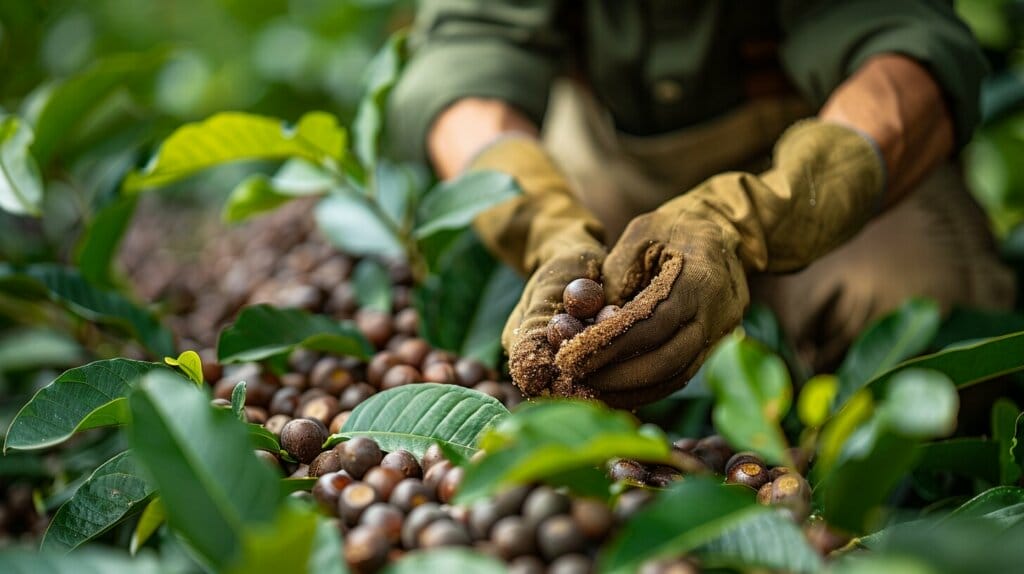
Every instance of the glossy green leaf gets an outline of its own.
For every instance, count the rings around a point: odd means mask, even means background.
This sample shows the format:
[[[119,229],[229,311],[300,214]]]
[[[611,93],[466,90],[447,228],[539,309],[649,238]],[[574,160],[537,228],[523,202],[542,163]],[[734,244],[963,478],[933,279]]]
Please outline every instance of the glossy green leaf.
[[[72,554],[44,553],[21,547],[5,548],[0,551],[0,572],[7,574],[166,574],[166,570],[152,555],[132,557],[121,551],[98,546],[85,548]]]
[[[725,531],[721,535],[695,550],[705,567],[728,567],[744,570],[756,568],[797,573],[810,573],[819,572],[823,566],[822,558],[810,546],[800,528],[785,514],[777,512],[756,512]]]
[[[239,559],[247,529],[272,522],[280,495],[278,482],[270,468],[253,454],[245,424],[237,420],[230,411],[211,406],[205,393],[172,373],[164,371],[147,374],[129,400],[134,423],[128,427],[129,440],[140,463],[147,471],[164,502],[169,526],[191,546],[204,560],[217,569],[224,569]]]
[[[353,124],[355,153],[366,167],[371,168],[376,165],[380,150],[387,99],[398,78],[405,57],[406,31],[401,31],[392,35],[370,64],[366,74],[366,92],[359,105]]]
[[[1000,483],[1000,454],[1002,450],[998,442],[981,438],[955,438],[950,440],[930,442],[918,446],[916,471],[949,472],[962,476],[982,479],[991,484]]]
[[[85,280],[95,285],[107,288],[114,288],[113,265],[122,239],[131,223],[137,203],[137,197],[118,197],[100,210],[88,225],[77,245],[76,262]]]
[[[1021,476],[1021,468],[1013,453],[1014,441],[1017,429],[1017,422],[1021,414],[1020,409],[1009,398],[1000,398],[993,404],[991,419],[991,436],[999,445],[1000,484],[1015,484]]]
[[[835,406],[840,407],[852,394],[870,380],[906,359],[924,351],[937,333],[941,319],[938,305],[933,301],[925,299],[912,299],[893,312],[887,315],[872,325],[860,335],[851,347],[837,373],[841,384]]]
[[[482,436],[479,444],[487,453],[482,459],[468,466],[456,500],[468,504],[510,485],[530,483],[540,481],[579,469],[599,467],[616,458],[627,458],[655,462],[668,459],[668,440],[663,434],[647,427],[639,427],[636,419],[627,413],[611,409],[600,403],[575,400],[549,400],[523,405]]]
[[[36,328],[8,329],[0,340],[0,372],[23,371],[47,367],[71,367],[85,362],[85,353],[81,346],[65,333],[42,327]]]
[[[496,333],[500,336],[500,329],[512,308],[508,305],[513,296],[518,301],[518,293],[499,292],[498,289],[516,289],[517,282],[503,270],[501,265],[489,252],[472,230],[467,230],[459,235],[434,264],[431,275],[416,288],[413,299],[420,314],[421,331],[426,340],[436,347],[456,352],[472,350],[481,358],[486,358],[495,345],[492,337]],[[505,316],[497,316],[502,312],[506,312]]]
[[[203,370],[201,358],[195,351],[187,350],[178,355],[178,357],[165,357],[164,362],[169,365],[177,368],[191,380],[201,386],[203,382]]]
[[[368,436],[376,441],[385,452],[404,448],[420,458],[434,442],[442,443],[468,457],[476,451],[478,436],[487,428],[508,416],[508,410],[494,398],[474,390],[452,385],[425,383],[403,386],[378,393],[358,405],[346,421],[340,432],[329,439],[327,444],[335,444],[345,437]]]
[[[755,504],[753,492],[743,487],[723,485],[711,479],[700,477],[688,477],[659,495],[656,500],[633,516],[598,557],[598,571],[604,574],[635,573],[643,562],[657,558],[682,555],[710,542],[758,514],[771,511]]]
[[[41,215],[41,206],[43,195],[43,184],[38,167],[29,149],[34,137],[31,127],[18,117],[9,115],[0,115],[0,209],[16,215]]]
[[[314,211],[318,227],[330,243],[347,253],[359,256],[365,255],[389,258],[398,258],[405,257],[406,251],[394,222],[390,221],[382,211],[373,208],[370,199],[352,190],[342,189],[320,201]]]
[[[266,305],[256,305],[244,308],[234,323],[221,332],[217,345],[218,358],[221,363],[252,362],[265,359],[288,352],[298,347],[367,359],[374,349],[354,325],[348,322],[339,322],[326,316],[314,314],[297,309],[281,309]]]
[[[67,552],[105,532],[133,513],[139,511],[155,489],[141,476],[139,466],[130,450],[115,456],[96,469],[67,502],[61,506],[51,521],[41,544],[44,551]]]
[[[356,293],[357,302],[361,308],[367,308],[390,313],[392,308],[392,283],[387,269],[380,263],[372,259],[362,259],[353,270],[351,280]]]
[[[246,381],[239,381],[232,390],[231,399],[231,409],[236,418],[243,422],[246,422],[246,418],[244,410],[246,395]]]
[[[735,333],[722,341],[709,358],[704,378],[717,399],[712,415],[716,429],[738,450],[752,450],[764,456],[767,461],[779,464],[786,464],[788,445],[778,423],[789,410],[792,396],[792,387],[788,372],[782,360],[766,351],[757,343]]]
[[[854,431],[844,442],[836,460],[827,460],[825,465],[816,465],[815,476],[825,477],[815,486],[815,495],[829,524],[853,532],[863,532],[877,518],[876,510],[899,481],[907,475],[916,463],[917,446],[921,441],[946,436],[955,428],[958,406],[958,398],[953,383],[940,373],[910,368],[894,376],[884,401],[879,404],[870,419]]]
[[[22,296],[45,297],[56,302],[85,319],[120,327],[135,336],[149,351],[158,356],[170,355],[173,351],[173,339],[171,334],[153,315],[116,292],[97,288],[86,281],[77,270],[55,264],[41,263],[18,269],[0,263],[0,291],[6,290]]]
[[[257,159],[278,160],[297,158],[331,166],[344,158],[347,135],[335,117],[325,112],[308,112],[292,127],[278,119],[241,112],[221,112],[201,122],[183,126],[166,139],[144,170],[129,175],[124,184],[125,189],[130,192],[166,185],[190,176],[200,171],[236,161]]]
[[[262,425],[248,422],[247,427],[250,440],[254,449],[265,450],[276,454],[283,455],[283,458],[290,459],[291,457],[280,447],[278,437]]]
[[[469,549],[459,548],[440,548],[427,551],[412,552],[381,570],[381,574],[415,574],[436,573],[504,574],[508,572],[504,564],[491,557]]]
[[[872,379],[867,384],[876,394],[882,392],[890,379],[901,370],[912,367],[934,370],[942,373],[951,379],[958,388],[967,387],[1000,376],[1019,371],[1024,369],[1024,331],[1008,335],[991,338],[951,348],[929,355],[907,361]]]
[[[161,500],[158,496],[151,499],[143,511],[132,535],[130,542],[129,551],[134,556],[138,551],[166,521],[166,511]]]
[[[504,351],[501,344],[501,335],[506,321],[520,298],[525,285],[525,280],[512,269],[504,265],[498,265],[491,274],[484,287],[472,318],[461,344],[460,356],[475,359],[493,368],[498,368]]]
[[[468,227],[479,214],[489,208],[519,195],[521,191],[514,178],[504,173],[492,171],[471,171],[454,180],[442,183],[426,194],[419,206],[415,236],[421,240],[442,231],[463,229]]]
[[[166,369],[159,364],[122,359],[113,359],[94,362],[65,372],[35,394],[31,400],[18,412],[7,432],[4,449],[28,450],[45,448],[61,443],[77,432],[92,428],[126,424],[129,420],[126,398],[138,379],[149,371]]]
[[[938,517],[933,516],[896,524],[856,540],[859,545],[872,550],[879,550],[892,546],[893,539],[908,531],[915,531],[925,533],[936,530],[944,524],[961,522],[967,520],[979,522],[986,522],[1001,529],[1012,527],[1024,522],[1024,489],[1019,487],[999,486],[987,490],[977,495],[949,513]]]

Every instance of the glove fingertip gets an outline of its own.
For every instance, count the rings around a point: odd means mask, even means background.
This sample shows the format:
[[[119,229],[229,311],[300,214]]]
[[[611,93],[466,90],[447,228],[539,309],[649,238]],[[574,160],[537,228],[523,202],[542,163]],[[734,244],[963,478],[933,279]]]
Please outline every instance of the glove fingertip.
[[[510,353],[509,368],[513,380],[523,393],[528,396],[537,396],[550,393],[552,385],[559,378],[559,370],[555,363],[555,356],[554,351],[548,342],[544,330],[536,329],[517,342]]]

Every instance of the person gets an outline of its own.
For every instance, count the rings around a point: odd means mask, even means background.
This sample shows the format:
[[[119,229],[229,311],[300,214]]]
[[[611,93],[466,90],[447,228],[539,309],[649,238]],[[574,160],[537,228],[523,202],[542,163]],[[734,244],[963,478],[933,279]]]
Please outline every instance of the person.
[[[866,324],[913,296],[934,297],[945,311],[954,305],[999,308],[1012,306],[1013,278],[996,256],[984,215],[968,194],[954,160],[979,122],[979,90],[987,67],[978,46],[949,3],[937,0],[781,1],[655,0],[616,2],[426,0],[420,4],[410,42],[412,56],[390,99],[388,127],[400,155],[429,160],[442,179],[473,169],[501,170],[517,178],[523,194],[484,212],[474,224],[481,239],[500,258],[531,277],[502,335],[514,381],[528,394],[590,395],[625,408],[653,401],[683,386],[696,372],[716,342],[739,324],[753,297],[772,306],[803,356],[820,368],[832,365]],[[564,285],[580,276],[602,281],[609,302],[624,305],[615,322],[597,324],[554,350],[545,338],[545,325],[559,308]]]

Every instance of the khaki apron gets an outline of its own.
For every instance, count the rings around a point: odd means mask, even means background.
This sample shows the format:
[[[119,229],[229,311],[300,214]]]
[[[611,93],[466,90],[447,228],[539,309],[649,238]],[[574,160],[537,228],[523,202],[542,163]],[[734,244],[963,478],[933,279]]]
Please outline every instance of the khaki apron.
[[[763,274],[750,278],[752,299],[771,306],[802,357],[818,369],[833,368],[855,337],[871,322],[914,296],[934,298],[946,312],[954,305],[993,309],[1011,309],[1015,291],[1013,273],[999,261],[984,213],[969,194],[957,165],[940,166],[903,201],[876,218],[848,242],[801,271],[784,275]],[[771,148],[788,125],[813,111],[797,97],[754,100],[723,116],[677,132],[651,137],[631,137],[617,132],[609,115],[584,88],[563,80],[554,87],[544,131],[545,144],[572,181],[581,199],[606,225],[612,243],[632,217],[651,210],[717,173],[733,170],[760,171],[769,166]]]

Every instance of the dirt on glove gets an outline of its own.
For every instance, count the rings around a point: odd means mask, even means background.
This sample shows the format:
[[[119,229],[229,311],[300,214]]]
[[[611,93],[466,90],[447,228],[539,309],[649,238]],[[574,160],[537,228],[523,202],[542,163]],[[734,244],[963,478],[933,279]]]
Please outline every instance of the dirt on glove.
[[[647,258],[652,264],[647,268],[657,271],[648,284],[631,300],[624,304],[619,312],[600,323],[589,326],[578,335],[564,343],[556,352],[547,341],[544,329],[539,329],[522,340],[512,354],[510,365],[513,378],[523,391],[530,396],[547,395],[587,398],[601,398],[594,390],[586,385],[586,379],[592,369],[588,367],[588,359],[600,350],[625,333],[637,322],[650,318],[658,304],[667,298],[683,267],[682,254],[666,252],[661,254],[660,250]]]

